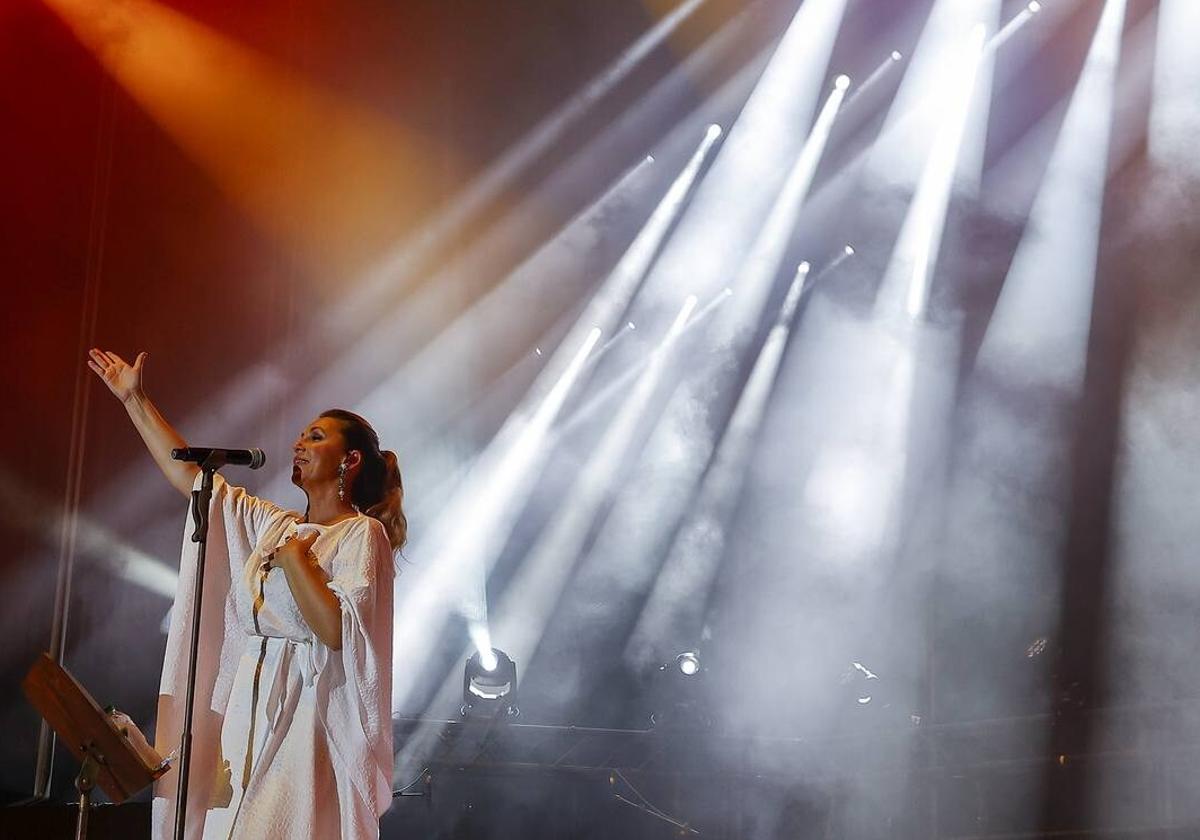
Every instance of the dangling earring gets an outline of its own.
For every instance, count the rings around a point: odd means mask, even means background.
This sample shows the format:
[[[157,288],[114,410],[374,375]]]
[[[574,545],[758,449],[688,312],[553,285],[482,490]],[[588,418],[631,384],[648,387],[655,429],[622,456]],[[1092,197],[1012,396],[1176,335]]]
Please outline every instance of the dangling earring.
[[[345,483],[344,478],[346,470],[346,462],[343,460],[340,464],[338,470],[338,478],[337,483],[339,500],[345,501]]]

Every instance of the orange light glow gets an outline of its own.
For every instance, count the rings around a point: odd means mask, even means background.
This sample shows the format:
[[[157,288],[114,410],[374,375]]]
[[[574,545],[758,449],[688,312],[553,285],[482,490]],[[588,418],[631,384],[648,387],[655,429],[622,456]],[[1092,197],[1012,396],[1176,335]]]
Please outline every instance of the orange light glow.
[[[394,241],[424,202],[425,175],[430,169],[417,139],[404,128],[360,106],[346,102],[210,28],[152,0],[44,0],[115,79],[237,206],[313,271],[336,278],[364,265]]]

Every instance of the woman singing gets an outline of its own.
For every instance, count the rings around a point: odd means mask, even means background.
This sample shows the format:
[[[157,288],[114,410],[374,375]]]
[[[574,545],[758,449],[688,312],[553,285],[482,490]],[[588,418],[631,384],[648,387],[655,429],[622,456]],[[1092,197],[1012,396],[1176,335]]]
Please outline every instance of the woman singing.
[[[293,445],[292,480],[308,498],[303,516],[215,478],[208,534],[187,810],[187,838],[345,838],[378,838],[380,817],[390,804],[392,766],[391,687],[393,553],[406,542],[402,484],[395,453],[380,450],[377,434],[363,418],[346,411],[330,409],[308,424]],[[121,402],[167,480],[187,498],[199,483],[199,467],[171,459],[171,449],[187,446],[142,391],[143,352],[131,366],[115,353],[92,349],[88,364]],[[195,597],[196,548],[188,521],[160,688],[156,744],[163,756],[178,746],[184,713],[189,641]],[[178,775],[169,771],[155,786],[153,837],[172,836]]]

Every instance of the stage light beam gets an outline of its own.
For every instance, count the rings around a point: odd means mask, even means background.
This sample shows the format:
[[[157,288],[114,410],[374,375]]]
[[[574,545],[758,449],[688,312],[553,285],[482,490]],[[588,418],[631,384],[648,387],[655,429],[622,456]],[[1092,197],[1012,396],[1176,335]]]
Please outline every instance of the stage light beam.
[[[573,259],[581,246],[573,240],[592,236],[599,216],[628,195],[627,186],[648,164],[640,164],[554,238],[443,330],[415,355],[362,399],[359,411],[373,418],[376,428],[388,437],[404,439],[432,419],[412,407],[413,402],[439,406],[445,402],[442,392],[446,386],[445,361],[494,338],[498,341],[512,329],[511,314],[536,297],[547,301],[554,292],[546,288],[555,275],[546,268],[551,259]],[[654,262],[664,240],[686,206],[705,165],[714,152],[723,131],[714,123],[705,130],[704,136],[619,261],[591,295],[586,307],[546,362],[531,388],[529,399],[536,399],[548,389],[570,363],[570,348],[578,347],[592,327],[599,326],[606,335],[616,335],[623,315]],[[383,327],[402,334],[420,329],[420,323],[431,319],[430,307],[454,303],[445,289],[432,284]],[[397,392],[410,396],[402,403],[394,398]],[[545,356],[545,348],[540,347],[534,352]]]
[[[721,132],[719,125],[707,127],[703,140],[637,237],[591,301],[562,347],[570,347],[571,337],[585,324],[600,322],[612,329],[637,291],[665,236],[673,225]],[[503,547],[503,540],[493,535],[488,542],[492,553],[476,538],[473,551],[478,557],[463,574],[473,578],[461,600],[460,612],[475,622],[486,622],[487,607],[484,594],[487,572],[496,553]],[[430,603],[433,597],[411,611],[397,603],[396,647],[400,649],[425,634],[436,610]],[[511,528],[512,518],[528,496],[529,485],[523,483],[518,492],[507,490],[503,494],[508,523],[503,524],[504,516],[491,516],[488,521],[489,528]],[[459,530],[463,514],[475,521],[474,502],[463,502],[444,511],[430,530]],[[420,550],[432,554],[432,565],[454,565],[463,554],[459,547],[446,554],[446,541],[433,535],[428,548],[423,541]],[[557,382],[553,373],[563,368],[563,354],[555,354],[530,390],[530,401],[546,390],[546,383]],[[411,687],[397,675],[394,690],[394,706],[401,709]],[[425,652],[415,643],[410,657],[420,659]],[[482,478],[465,480],[461,486],[478,485]],[[451,589],[449,581],[436,588],[443,591]],[[688,315],[697,303],[691,295]],[[379,395],[394,391],[378,389]],[[489,457],[486,451],[480,462]]]
[[[416,217],[421,197],[436,194],[425,164],[434,152],[413,133],[371,111],[356,106],[164,4],[146,0],[95,3],[90,0],[44,0],[130,96],[199,165],[239,208],[320,276],[342,276],[374,260],[394,238],[397,225]],[[337,213],[329,213],[329,195],[338,195]]]
[[[1148,153],[1151,161],[1167,172],[1180,172],[1191,178],[1200,178],[1200,156],[1196,152],[1196,138],[1200,136],[1200,105],[1196,93],[1200,88],[1200,62],[1197,58],[1197,35],[1200,31],[1200,4],[1191,0],[1161,0],[1158,11],[1158,27],[1152,100],[1148,141]]]
[[[742,491],[751,452],[770,398],[797,309],[810,272],[810,263],[801,261],[775,322],[759,352],[701,484],[692,512],[676,535],[626,645],[625,656],[633,665],[644,667],[660,659],[665,649],[699,638],[708,593],[724,554],[726,530]]]
[[[972,62],[981,63],[980,50],[974,44],[976,26],[984,25],[985,36],[999,24],[1001,0],[936,0],[929,14],[916,47],[912,52],[899,88],[886,116],[880,136],[869,153],[868,169],[875,180],[905,188],[915,188],[925,170],[929,152],[950,120],[946,113],[959,107],[957,97],[964,85],[966,43],[971,42]],[[985,136],[989,98],[980,97],[969,105],[968,118],[973,124],[969,134]],[[982,138],[978,143],[969,139],[965,156],[976,169],[982,166]],[[980,75],[983,88],[991,89],[990,63],[970,68],[970,75]]]
[[[525,501],[546,454],[544,444],[547,433],[602,333],[594,327],[575,351],[569,363],[544,397],[511,416],[473,467],[427,539],[432,563],[419,592],[398,585],[394,642],[396,669],[393,708],[400,708],[406,694],[402,686],[411,686],[412,679],[403,679],[431,646],[449,606],[457,606],[477,633],[488,625],[485,585],[489,564],[497,545],[502,545],[513,526],[516,509]]]
[[[877,309],[886,313],[896,312],[902,305],[909,318],[917,319],[923,314],[942,238],[975,86],[985,34],[985,26],[977,25],[947,73],[950,83],[943,92],[945,101],[942,118],[888,266],[878,296]]]
[[[662,381],[665,365],[697,306],[697,299],[690,295],[684,302],[645,370],[640,375],[570,489],[510,582],[494,615],[493,623],[501,637],[520,660],[531,661],[542,634],[597,516],[616,481]]]
[[[845,12],[846,0],[808,0],[800,6],[774,50],[688,210],[662,254],[647,285],[648,302],[664,311],[686,290],[705,299],[728,281],[724,278],[735,275],[775,198],[774,188],[746,190],[746,184],[782,186],[805,140],[797,135],[794,127],[810,125],[819,106],[832,48]],[[836,91],[839,101],[845,91]]]
[[[1066,389],[1066,393],[1076,393],[1082,384],[1091,319],[1092,301],[1112,127],[1115,83],[1127,0],[1107,0],[1058,135],[1047,169],[979,352],[977,364],[1020,382],[1038,382]]]
[[[80,514],[75,523],[75,542],[77,554],[87,557],[92,562],[139,588],[168,600],[173,599],[178,579],[177,570],[171,565],[150,555],[122,539],[90,517]],[[41,499],[6,469],[0,468],[0,514],[13,526],[37,536],[49,546],[57,546],[66,522],[66,515],[61,505]]]
[[[641,35],[586,85],[510,147],[442,211],[421,228],[417,235],[407,238],[370,273],[364,286],[338,316],[339,323],[355,329],[384,295],[390,294],[398,281],[408,281],[410,272],[434,254],[475,216],[513,187],[522,172],[552,149],[560,139],[683,25],[707,0],[685,0]],[[654,163],[653,155],[646,155],[645,162]]]

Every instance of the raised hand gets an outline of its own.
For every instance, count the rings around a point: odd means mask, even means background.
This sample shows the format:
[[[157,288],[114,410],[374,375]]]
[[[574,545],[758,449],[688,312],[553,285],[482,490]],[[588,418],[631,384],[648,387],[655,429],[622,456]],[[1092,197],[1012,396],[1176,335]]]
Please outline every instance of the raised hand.
[[[194,464],[173,460],[172,449],[187,447],[187,443],[159,412],[142,388],[142,372],[147,353],[140,352],[132,366],[115,353],[94,348],[89,351],[88,366],[121,402],[156,463],[170,483],[184,496],[190,498],[194,481],[199,469]]]
[[[89,351],[88,367],[100,377],[114,395],[124,403],[142,391],[142,372],[147,353],[139,352],[132,366],[114,352],[94,348]]]

